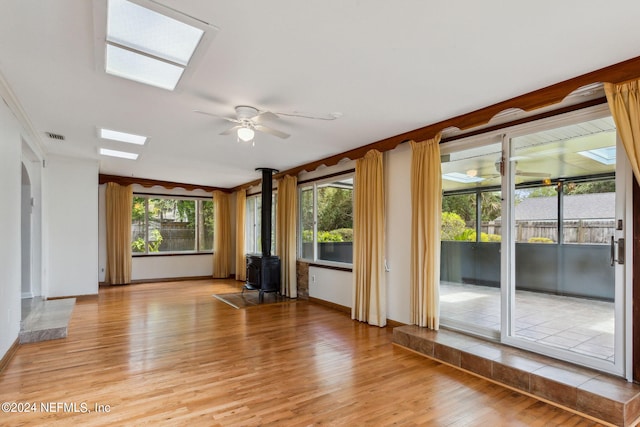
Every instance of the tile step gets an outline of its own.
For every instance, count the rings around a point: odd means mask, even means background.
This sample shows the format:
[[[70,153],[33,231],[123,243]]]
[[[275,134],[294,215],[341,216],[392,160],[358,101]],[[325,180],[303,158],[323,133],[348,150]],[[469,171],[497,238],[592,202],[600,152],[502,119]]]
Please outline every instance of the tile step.
[[[35,306],[25,319],[21,323],[21,329],[19,335],[19,340],[21,344],[37,342],[48,340],[63,338],[67,337],[67,330],[69,321],[76,301],[74,297],[65,299],[47,300]]]
[[[487,341],[449,330],[435,331],[413,325],[405,325],[393,329],[393,343],[454,367],[459,368],[572,411],[613,425],[622,426],[636,425],[640,417],[640,385],[629,383],[624,379],[597,371],[504,345]]]

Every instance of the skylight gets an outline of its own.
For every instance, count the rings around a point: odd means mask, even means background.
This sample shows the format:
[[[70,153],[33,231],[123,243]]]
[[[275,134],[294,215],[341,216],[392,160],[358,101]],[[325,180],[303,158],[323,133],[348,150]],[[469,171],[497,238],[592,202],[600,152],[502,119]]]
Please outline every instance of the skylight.
[[[137,135],[123,132],[101,128],[100,131],[100,138],[124,142],[134,144],[140,145],[144,145],[147,139],[146,136]]]
[[[475,183],[483,181],[485,179],[475,176],[469,176],[469,175],[457,172],[452,172],[448,173],[442,174],[442,178],[446,180],[462,183]]]
[[[108,149],[104,148],[100,148],[99,152],[101,156],[102,155],[121,158],[133,160],[137,159],[139,155],[136,153],[125,152],[121,151]]]
[[[106,67],[107,73],[165,89],[171,90],[175,88],[204,34],[203,30],[126,0],[108,0]]]
[[[612,165],[616,163],[616,149],[615,145],[610,147],[607,147],[578,152],[578,154],[596,161],[602,164],[607,165]]]

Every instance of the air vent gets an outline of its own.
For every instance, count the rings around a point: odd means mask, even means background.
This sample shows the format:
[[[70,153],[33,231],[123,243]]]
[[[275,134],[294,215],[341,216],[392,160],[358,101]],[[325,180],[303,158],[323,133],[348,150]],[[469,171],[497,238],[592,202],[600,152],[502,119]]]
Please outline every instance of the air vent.
[[[65,139],[66,138],[62,135],[49,132],[45,132],[48,137],[55,140],[64,141]]]

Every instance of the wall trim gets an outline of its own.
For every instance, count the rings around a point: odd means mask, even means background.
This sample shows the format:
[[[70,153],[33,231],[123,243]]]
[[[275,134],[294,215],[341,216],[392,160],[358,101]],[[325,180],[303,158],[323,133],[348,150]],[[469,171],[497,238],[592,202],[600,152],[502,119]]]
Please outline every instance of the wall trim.
[[[211,275],[207,275],[203,276],[188,276],[165,278],[158,278],[144,279],[132,280],[130,284],[132,285],[137,284],[163,282],[183,281],[198,280],[214,280]],[[126,285],[111,285],[105,284],[105,286],[128,286]]]
[[[99,185],[109,182],[113,182],[125,186],[135,184],[148,188],[155,186],[160,186],[167,189],[182,188],[186,190],[192,191],[200,189],[208,192],[221,191],[229,194],[232,190],[225,188],[183,183],[150,179],[138,177],[129,177],[104,174],[99,174]]]
[[[12,359],[17,351],[20,345],[19,340],[19,338],[16,338],[12,345],[9,348],[5,354],[0,361],[0,374],[2,373],[9,364]]]

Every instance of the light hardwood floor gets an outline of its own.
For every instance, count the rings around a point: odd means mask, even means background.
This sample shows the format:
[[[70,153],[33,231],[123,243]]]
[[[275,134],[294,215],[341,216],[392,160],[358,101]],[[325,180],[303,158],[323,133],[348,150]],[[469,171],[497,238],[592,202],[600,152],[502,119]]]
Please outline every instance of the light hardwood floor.
[[[295,426],[318,425],[363,425],[510,426],[597,425],[591,421],[391,345],[391,328],[379,328],[352,321],[346,314],[313,303],[298,301],[237,310],[210,296],[214,293],[237,292],[237,281],[206,280],[145,284],[101,289],[98,300],[78,302],[74,310],[67,339],[22,345],[0,378],[0,402],[37,403],[35,413],[0,413],[0,425],[146,425],[233,426],[278,425]],[[43,412],[40,404],[54,406],[59,412]],[[94,411],[96,405],[103,405],[104,412]]]

